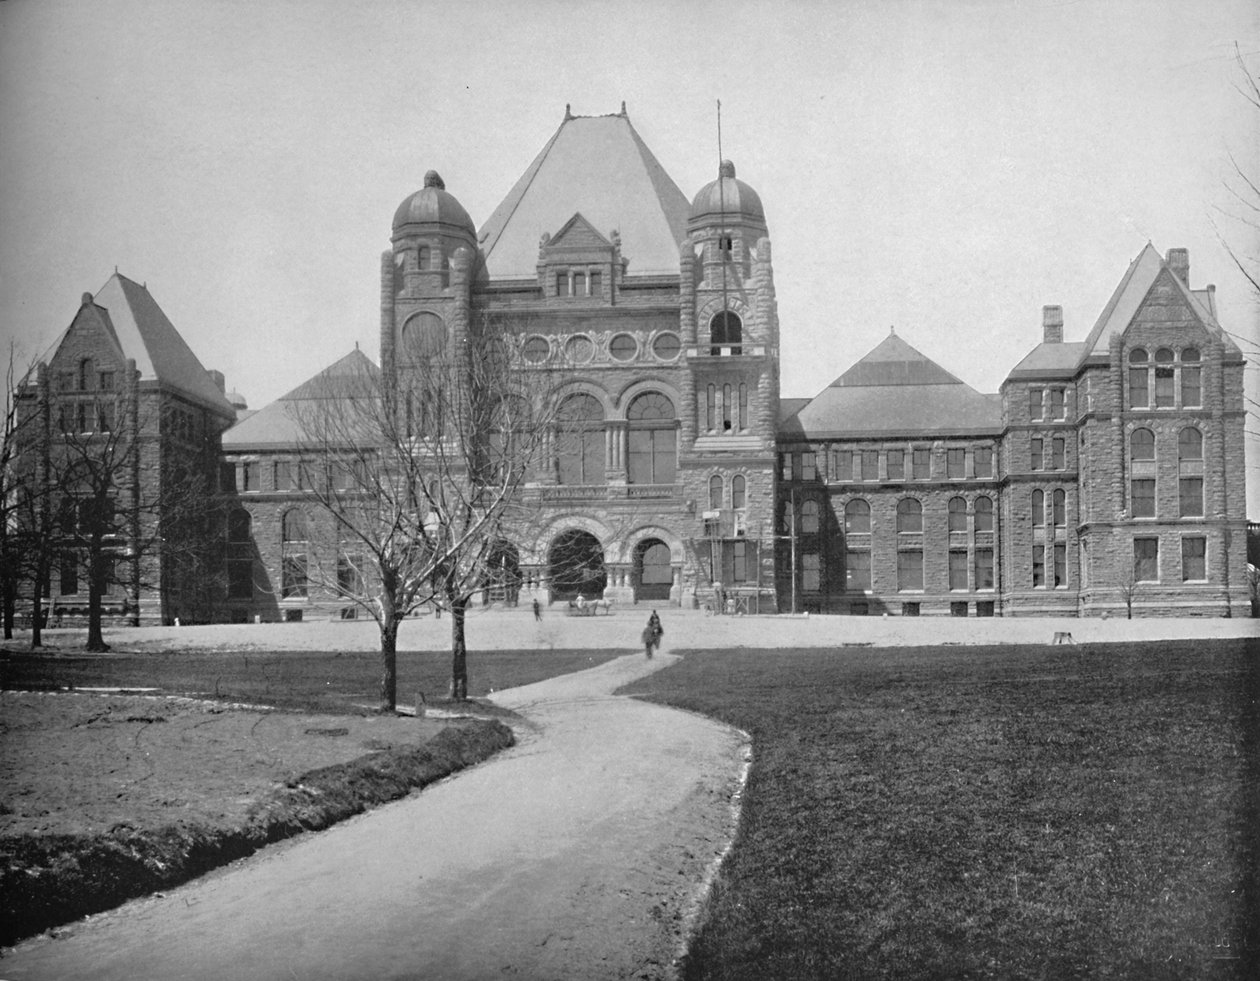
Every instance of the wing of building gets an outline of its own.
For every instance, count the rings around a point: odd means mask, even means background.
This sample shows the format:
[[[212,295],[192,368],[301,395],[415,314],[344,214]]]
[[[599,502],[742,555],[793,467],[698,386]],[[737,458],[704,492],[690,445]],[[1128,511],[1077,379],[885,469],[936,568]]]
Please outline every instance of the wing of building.
[[[728,161],[690,198],[673,182],[623,109],[608,116],[565,116],[480,228],[459,201],[458,175],[448,184],[433,171],[396,209],[380,264],[380,368],[372,383],[403,405],[427,361],[488,332],[502,339],[525,373],[548,375],[557,410],[554,438],[522,492],[524,519],[506,531],[485,581],[484,602],[610,598],[618,603],[710,605],[732,610],[911,615],[1244,615],[1248,606],[1244,500],[1242,354],[1217,321],[1213,289],[1192,289],[1186,251],[1141,249],[1092,328],[1066,341],[1060,307],[1045,307],[1041,337],[995,393],[981,393],[894,332],[812,399],[780,399],[780,338],[770,226],[761,198]],[[241,620],[347,615],[343,602],[305,581],[306,547],[298,537],[317,509],[300,476],[304,445],[294,407],[326,392],[333,379],[377,369],[357,352],[227,431],[223,439],[226,563],[223,616]],[[206,388],[189,368],[185,389]]]

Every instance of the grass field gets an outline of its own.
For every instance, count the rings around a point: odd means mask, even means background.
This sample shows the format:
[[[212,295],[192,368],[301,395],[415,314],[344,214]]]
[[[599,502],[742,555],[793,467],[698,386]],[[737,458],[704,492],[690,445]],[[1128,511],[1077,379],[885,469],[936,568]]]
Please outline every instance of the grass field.
[[[738,838],[716,885],[685,968],[687,979],[1002,978],[1251,978],[1260,963],[1260,848],[1260,644],[1240,641],[1064,647],[694,652],[673,668],[638,682],[627,691],[718,718],[752,733],[754,756]]]
[[[379,653],[367,651],[332,652],[322,651],[263,652],[191,651],[97,655],[77,653],[38,654],[9,650],[0,657],[0,688],[48,689],[98,686],[160,688],[161,692],[332,713],[375,710],[381,670]],[[598,665],[627,651],[539,650],[535,651],[480,651],[469,655],[469,694],[472,698]],[[398,652],[398,705],[414,706],[417,692],[423,692],[428,702],[443,702],[450,688],[450,652]]]

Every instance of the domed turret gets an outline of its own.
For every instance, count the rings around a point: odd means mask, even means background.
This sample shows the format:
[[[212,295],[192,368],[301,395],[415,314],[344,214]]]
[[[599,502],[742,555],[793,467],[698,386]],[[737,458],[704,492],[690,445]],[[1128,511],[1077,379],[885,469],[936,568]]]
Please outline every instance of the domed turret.
[[[737,217],[765,224],[765,214],[759,195],[746,183],[736,178],[734,164],[729,160],[723,160],[720,166],[718,179],[709,183],[698,192],[692,203],[689,216],[689,223],[694,224],[725,216],[728,221]]]
[[[475,242],[476,230],[471,218],[456,198],[445,190],[445,185],[437,171],[430,170],[426,173],[423,187],[405,199],[396,211],[393,221],[393,229],[396,234],[409,225],[430,225],[435,224],[453,226],[470,234]]]

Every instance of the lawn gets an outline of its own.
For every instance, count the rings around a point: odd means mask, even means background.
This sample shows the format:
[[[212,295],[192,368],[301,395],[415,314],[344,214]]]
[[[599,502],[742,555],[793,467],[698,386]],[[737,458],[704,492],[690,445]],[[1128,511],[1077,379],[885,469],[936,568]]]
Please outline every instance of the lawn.
[[[381,670],[379,652],[335,652],[185,651],[88,655],[78,652],[32,654],[12,649],[0,655],[0,689],[52,689],[70,687],[99,687],[160,688],[161,692],[335,713],[373,710],[377,703]],[[468,655],[469,696],[476,697],[598,665],[628,651],[535,650],[531,651],[477,651]],[[414,706],[417,692],[424,692],[427,703],[445,700],[449,691],[451,660],[449,652],[399,652],[397,658],[399,706]]]
[[[752,733],[754,754],[737,841],[719,877],[686,964],[686,979],[997,978],[1250,978],[1260,962],[1260,876],[1256,873],[1260,819],[1260,643],[1253,641],[1057,647],[691,652],[675,667],[637,682],[626,691],[724,720]]]

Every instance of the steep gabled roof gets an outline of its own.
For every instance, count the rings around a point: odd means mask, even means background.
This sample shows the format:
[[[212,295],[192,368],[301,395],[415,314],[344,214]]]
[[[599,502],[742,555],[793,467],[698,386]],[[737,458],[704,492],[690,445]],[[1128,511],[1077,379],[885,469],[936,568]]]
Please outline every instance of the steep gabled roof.
[[[318,403],[342,399],[373,398],[380,369],[357,348],[278,399],[240,421],[223,434],[222,441],[225,452],[240,452],[255,449],[273,449],[291,446],[296,448],[313,438],[304,428],[301,421],[319,412]]]
[[[620,234],[622,255],[628,259],[630,275],[679,272],[679,245],[686,236],[689,202],[640,138],[624,113],[594,117],[566,117],[560,127],[480,230],[479,240],[491,279],[535,277],[541,234],[554,234],[578,211],[604,236],[615,230]]]
[[[1167,263],[1149,241],[1131,264],[1085,340],[1082,359],[1109,356],[1108,346],[1111,335],[1127,330],[1161,273],[1168,268]],[[1187,305],[1209,330],[1226,340],[1216,320],[1208,291],[1191,291],[1180,277],[1168,270],[1165,280],[1172,283]]]
[[[145,287],[115,273],[93,298],[95,305],[107,310],[106,322],[124,357],[134,359],[142,381],[155,379],[195,401],[229,418],[234,417],[235,412],[204,367]]]
[[[785,422],[782,433],[808,439],[862,438],[993,433],[1001,431],[1001,397],[979,393],[895,335],[891,335]]]
[[[1009,377],[1053,376],[1057,377],[1066,376],[1070,377],[1075,371],[1087,349],[1085,342],[1043,342],[1036,347],[1010,371]]]

